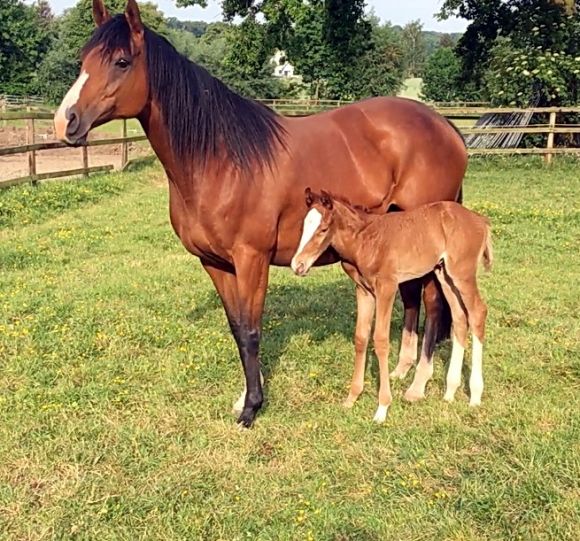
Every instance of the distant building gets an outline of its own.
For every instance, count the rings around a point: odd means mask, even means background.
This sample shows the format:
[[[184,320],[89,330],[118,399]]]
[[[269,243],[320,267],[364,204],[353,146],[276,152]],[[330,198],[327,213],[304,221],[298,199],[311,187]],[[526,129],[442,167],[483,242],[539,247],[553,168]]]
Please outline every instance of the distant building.
[[[277,50],[273,57],[272,57],[270,61],[274,68],[273,76],[283,78],[296,78],[295,69],[293,65],[288,61],[286,55],[284,51]]]

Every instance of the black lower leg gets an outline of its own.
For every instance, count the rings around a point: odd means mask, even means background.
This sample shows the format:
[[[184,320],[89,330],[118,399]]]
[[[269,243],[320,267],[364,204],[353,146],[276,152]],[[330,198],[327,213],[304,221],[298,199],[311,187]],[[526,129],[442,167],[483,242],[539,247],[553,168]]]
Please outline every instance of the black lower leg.
[[[263,394],[260,373],[259,348],[260,342],[260,331],[257,329],[251,329],[241,325],[239,332],[239,348],[246,381],[246,395],[244,408],[238,420],[244,427],[250,427],[263,403]]]

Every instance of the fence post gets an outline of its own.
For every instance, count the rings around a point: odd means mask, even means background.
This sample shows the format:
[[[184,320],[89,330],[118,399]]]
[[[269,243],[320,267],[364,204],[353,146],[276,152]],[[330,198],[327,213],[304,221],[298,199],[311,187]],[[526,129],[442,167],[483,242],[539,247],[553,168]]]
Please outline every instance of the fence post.
[[[88,153],[88,148],[87,146],[83,146],[81,147],[82,153],[82,157],[83,177],[88,177],[89,175]]]
[[[121,154],[121,170],[125,169],[128,163],[128,144],[126,140],[122,141]],[[127,120],[123,118],[122,123],[122,136],[125,140],[127,137]]]
[[[36,172],[36,150],[28,150],[28,165],[29,175],[31,179],[33,185],[37,185]],[[35,122],[33,117],[32,119],[32,112],[31,117],[27,119],[27,144],[35,144]],[[27,112],[31,112],[31,106],[26,107]]]
[[[551,112],[549,119],[549,129],[547,141],[547,149],[553,149],[554,145],[554,130],[556,123],[556,112]],[[545,156],[545,163],[549,165],[552,161],[553,153],[547,152]]]

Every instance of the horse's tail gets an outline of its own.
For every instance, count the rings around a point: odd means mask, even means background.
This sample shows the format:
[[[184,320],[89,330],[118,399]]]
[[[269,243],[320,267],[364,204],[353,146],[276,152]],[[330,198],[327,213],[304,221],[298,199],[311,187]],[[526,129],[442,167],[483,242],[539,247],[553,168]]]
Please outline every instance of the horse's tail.
[[[485,271],[490,271],[492,267],[494,258],[493,254],[493,250],[491,234],[491,227],[488,221],[486,224],[484,243],[481,260],[482,260]]]

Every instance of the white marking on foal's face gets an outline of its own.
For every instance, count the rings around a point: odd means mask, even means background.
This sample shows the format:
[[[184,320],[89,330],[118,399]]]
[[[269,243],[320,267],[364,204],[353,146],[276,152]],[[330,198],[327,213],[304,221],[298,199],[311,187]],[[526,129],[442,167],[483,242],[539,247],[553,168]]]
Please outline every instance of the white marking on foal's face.
[[[297,264],[296,259],[302,252],[306,246],[313,237],[322,222],[322,215],[319,210],[312,208],[307,214],[304,220],[303,227],[303,231],[299,246],[293,258],[291,265],[293,270],[296,271],[296,266]]]
[[[322,220],[322,214],[318,210],[313,208],[307,214],[304,220],[303,231],[302,237],[298,248],[297,253],[301,252],[312,238],[320,225]]]
[[[68,122],[66,115],[67,110],[78,102],[82,88],[83,88],[89,78],[89,74],[85,71],[82,72],[76,81],[66,94],[55,115],[55,125],[62,126],[63,133],[58,135],[64,136]]]

